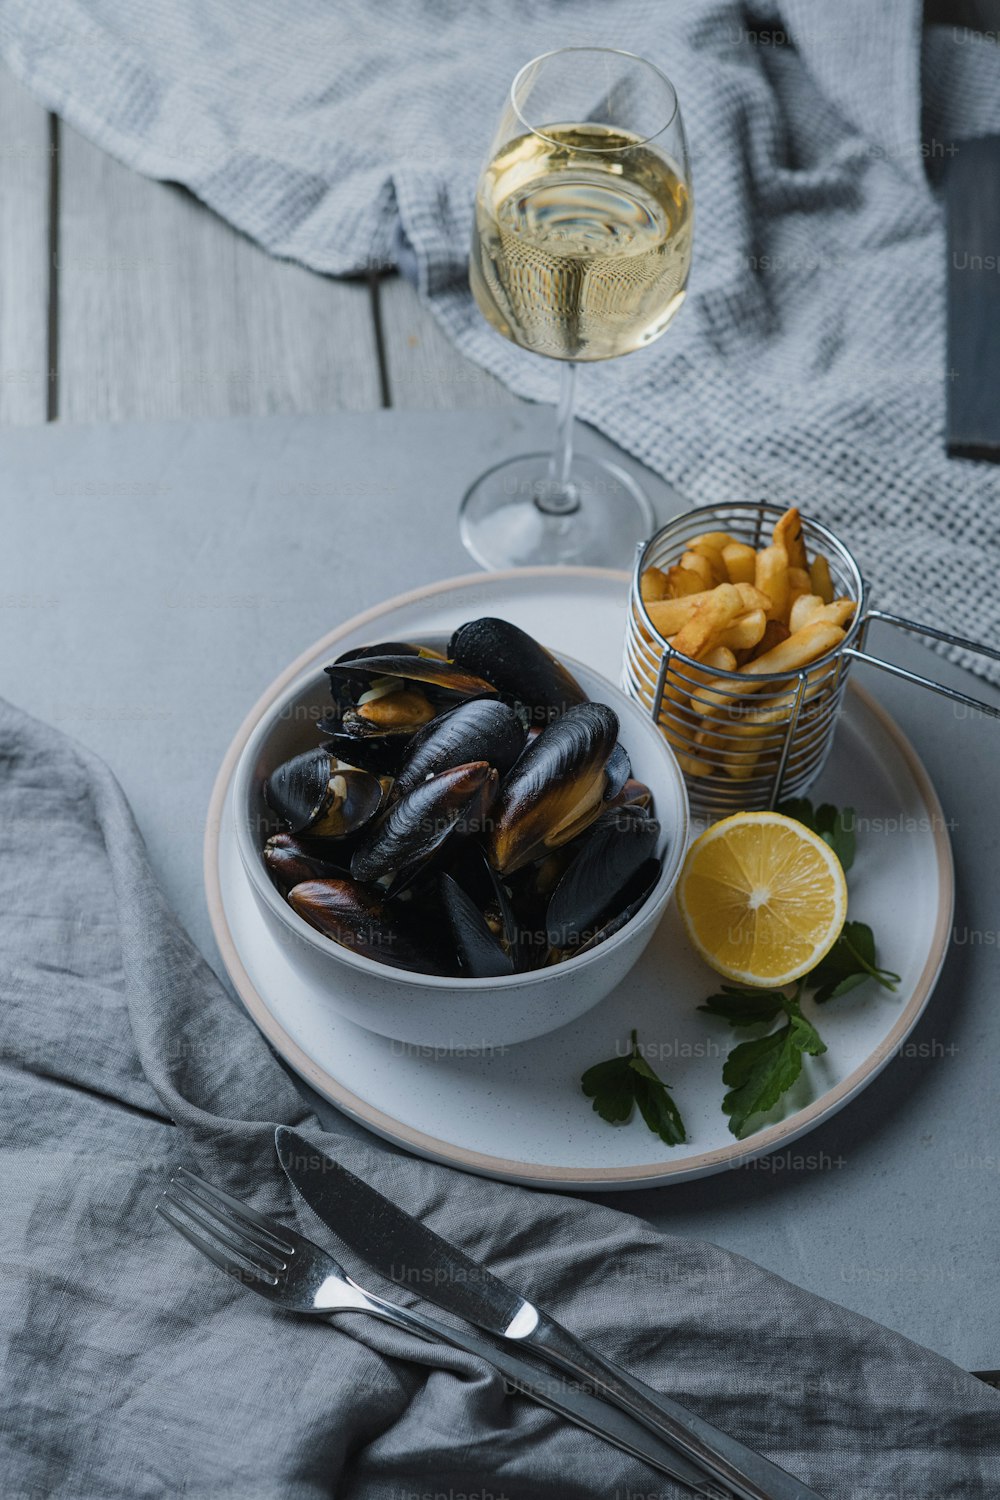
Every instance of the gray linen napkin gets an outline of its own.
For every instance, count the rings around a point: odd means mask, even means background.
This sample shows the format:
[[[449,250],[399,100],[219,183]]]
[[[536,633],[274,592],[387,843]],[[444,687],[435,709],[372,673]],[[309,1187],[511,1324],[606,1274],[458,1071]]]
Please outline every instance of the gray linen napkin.
[[[475,1360],[355,1318],[341,1329],[283,1317],[207,1264],[154,1214],[153,1205],[172,1168],[182,1162],[336,1249],[336,1242],[291,1196],[272,1154],[274,1122],[296,1123],[367,1180],[549,1307],[569,1326],[658,1386],[769,1454],[834,1500],[986,1500],[1000,1489],[1000,1398],[948,1362],[715,1246],[668,1237],[617,1211],[475,1178],[322,1130],[264,1040],[198,955],[164,903],[123,795],[104,763],[52,730],[0,702],[0,1095],[3,1112],[0,1458],[5,1500],[224,1500],[302,1500],[316,1495],[411,1500],[425,1494],[492,1499],[671,1497],[676,1491],[642,1466],[503,1390],[502,1380]],[[345,1253],[344,1264],[376,1289],[377,1280]]]
[[[921,28],[922,0],[669,0],[383,0],[295,0],[166,0],[6,0],[0,10],[0,54],[55,112],[128,164],[149,175],[177,180],[272,252],[337,275],[396,264],[402,236],[423,295],[461,350],[527,397],[554,400],[555,366],[509,345],[485,325],[468,293],[466,264],[473,185],[512,75],[530,56],[568,42],[614,44],[652,57],[677,83],[691,146],[696,200],[696,247],[689,302],[665,339],[645,353],[583,370],[579,413],[666,477],[695,503],[761,496],[802,506],[850,538],[885,607],[988,641],[1000,632],[999,474],[994,466],[945,456],[944,222],[934,183],[962,137],[1000,131],[1000,48],[962,25]],[[966,661],[994,678],[1000,668]]]

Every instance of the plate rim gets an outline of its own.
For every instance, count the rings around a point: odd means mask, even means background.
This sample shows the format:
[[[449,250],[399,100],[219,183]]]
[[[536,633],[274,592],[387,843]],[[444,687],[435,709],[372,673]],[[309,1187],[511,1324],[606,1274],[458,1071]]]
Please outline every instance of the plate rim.
[[[837,1112],[881,1072],[915,1026],[930,999],[946,957],[955,899],[954,860],[943,809],[935,786],[909,739],[873,695],[852,680],[848,685],[897,746],[930,817],[938,870],[938,912],[928,957],[908,1003],[887,1035],[852,1073],[805,1108],[740,1142],[680,1159],[612,1167],[575,1167],[526,1162],[471,1150],[401,1122],[354,1093],[312,1059],[273,1015],[247,972],[232,935],[223,903],[220,863],[222,825],[236,763],[253,728],[268,705],[315,657],[389,612],[463,587],[482,586],[485,578],[510,583],[529,578],[588,580],[629,584],[629,571],[588,566],[542,566],[463,574],[400,593],[350,617],[300,653],[264,690],[240,724],[217,772],[208,806],[203,847],[203,876],[210,923],[224,966],[242,1004],[275,1050],[319,1094],[349,1116],[386,1139],[429,1159],[484,1175],[545,1187],[601,1190],[668,1185],[739,1166],[797,1140]]]

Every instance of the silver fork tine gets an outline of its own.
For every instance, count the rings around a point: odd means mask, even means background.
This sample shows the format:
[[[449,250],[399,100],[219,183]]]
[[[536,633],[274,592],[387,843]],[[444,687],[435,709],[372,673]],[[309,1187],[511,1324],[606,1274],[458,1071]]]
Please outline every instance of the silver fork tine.
[[[276,1287],[279,1280],[271,1274],[260,1271],[251,1261],[237,1262],[225,1254],[216,1240],[195,1230],[182,1214],[176,1213],[168,1200],[164,1196],[156,1205],[156,1212],[196,1248],[220,1268],[235,1279],[251,1286],[259,1282],[262,1286]]]
[[[197,1196],[225,1206],[228,1218],[234,1218],[263,1232],[274,1242],[275,1247],[287,1253],[294,1253],[294,1244],[280,1239],[277,1232],[280,1226],[220,1188],[200,1178],[183,1167],[178,1167],[170,1180],[174,1183],[186,1188]]]
[[[216,1222],[262,1255],[274,1261],[276,1268],[283,1268],[289,1256],[295,1253],[294,1246],[283,1242],[274,1234],[259,1228],[245,1220],[239,1220],[224,1203],[214,1201],[212,1196],[199,1192],[174,1178],[166,1190],[167,1196],[209,1229],[213,1229]]]
[[[164,1194],[165,1199],[186,1214],[225,1247],[245,1259],[256,1269],[269,1276],[281,1277],[287,1272],[287,1261],[269,1247],[258,1245],[251,1236],[216,1212],[201,1204],[200,1200],[171,1184]]]

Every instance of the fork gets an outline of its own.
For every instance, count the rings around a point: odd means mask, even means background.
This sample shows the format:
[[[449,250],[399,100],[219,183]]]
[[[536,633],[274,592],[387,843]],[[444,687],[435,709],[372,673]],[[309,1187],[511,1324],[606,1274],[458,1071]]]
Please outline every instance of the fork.
[[[255,1291],[285,1311],[333,1320],[342,1313],[361,1312],[429,1341],[447,1344],[483,1359],[501,1373],[511,1387],[711,1500],[734,1500],[729,1491],[718,1487],[690,1462],[621,1411],[579,1387],[542,1371],[529,1361],[499,1348],[472,1332],[441,1323],[425,1314],[370,1294],[351,1279],[328,1252],[295,1231],[264,1216],[220,1188],[179,1167],[156,1205],[156,1211],[193,1246],[240,1284]]]

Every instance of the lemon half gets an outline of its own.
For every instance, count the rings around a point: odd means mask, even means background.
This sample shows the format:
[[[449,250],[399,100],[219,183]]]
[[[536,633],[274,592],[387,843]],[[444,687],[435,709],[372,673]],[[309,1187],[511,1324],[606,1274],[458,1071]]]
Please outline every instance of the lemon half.
[[[781,987],[810,972],[833,946],[843,927],[847,910],[847,887],[843,869],[835,853],[821,838],[796,820],[775,812],[743,812],[725,818],[702,833],[688,851],[678,886],[678,903],[691,942],[707,963],[725,978],[752,986]]]

